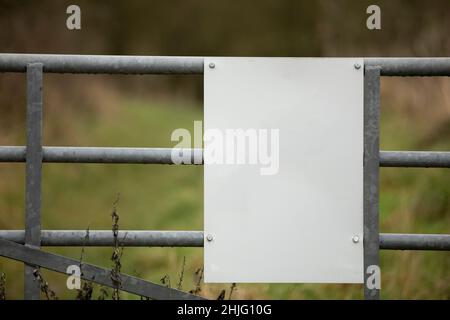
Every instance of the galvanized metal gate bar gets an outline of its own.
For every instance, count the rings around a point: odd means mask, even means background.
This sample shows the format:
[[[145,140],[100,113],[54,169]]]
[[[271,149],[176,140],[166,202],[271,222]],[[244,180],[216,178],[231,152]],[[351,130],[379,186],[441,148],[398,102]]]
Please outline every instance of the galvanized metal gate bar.
[[[121,239],[120,244],[124,247],[203,247],[204,243],[204,233],[201,231],[174,231],[132,230],[121,230],[117,236]],[[86,230],[42,230],[41,235],[41,246],[46,247],[59,247],[63,246],[72,247],[111,247],[114,243],[114,238],[111,230],[89,230],[89,239],[86,239]],[[389,250],[419,250],[450,251],[450,235],[440,234],[408,234],[380,233],[380,249]],[[24,230],[0,230],[0,239],[11,241],[24,245]]]
[[[39,62],[44,64],[44,72],[53,73],[81,73],[104,74],[203,74],[203,69],[204,57],[198,57],[125,56],[91,55],[64,55],[42,54],[0,54],[0,72],[25,72],[27,63]],[[450,58],[364,58],[365,66],[376,66],[381,67],[381,76],[450,76]]]
[[[370,275],[367,271],[369,266],[375,266],[379,267],[380,263],[379,252],[379,216],[378,212],[379,202],[379,141],[380,85],[380,67],[365,67],[364,84],[364,205],[364,270],[364,293],[365,299],[380,299],[380,289],[371,289],[367,287],[367,280]]]
[[[380,72],[381,76],[450,76],[450,59],[445,57],[446,58],[368,58],[364,59],[366,67],[370,67],[373,66],[382,68]]]
[[[72,265],[79,266],[80,262],[77,260],[54,254],[45,252],[38,249],[29,247],[5,240],[0,239],[0,255],[12,259],[39,266],[60,273],[67,274],[68,267]],[[201,297],[197,296],[161,285],[156,284],[131,276],[124,274],[120,274],[120,290],[146,297],[155,299],[176,300],[184,299],[195,300],[205,300]],[[85,280],[89,281],[113,288],[116,288],[111,278],[111,270],[106,269],[92,265],[93,264],[82,263],[82,272],[80,277]]]
[[[42,54],[0,54],[0,72],[25,72],[27,63],[39,62],[44,64],[44,72],[49,73],[77,73],[100,74],[203,74],[203,58],[199,57],[169,57],[147,56],[125,56],[103,55],[64,55]]]
[[[445,251],[450,251],[450,235],[444,234],[396,234],[393,233],[389,234],[380,234],[380,249],[391,250],[422,250]]]
[[[90,147],[43,147],[43,162],[48,163],[104,163],[127,164],[173,164],[171,154],[176,150],[178,154],[186,154],[190,156],[192,164],[203,164],[203,149],[146,148]],[[380,167],[419,167],[450,168],[450,152],[420,151],[380,151]],[[26,148],[21,146],[0,146],[0,162],[24,162],[26,157]]]
[[[413,167],[436,168],[450,168],[450,152],[439,152],[417,151],[380,151],[380,167]]]
[[[118,232],[118,237],[120,239],[120,246],[127,247],[203,247],[203,231],[169,231],[139,230],[123,230]],[[104,246],[111,247],[114,243],[114,238],[111,230],[89,230],[89,236],[87,239],[85,230],[42,230],[41,246],[91,246],[100,247]],[[24,243],[24,230],[0,230],[0,239],[12,241],[20,244]]]
[[[26,167],[25,213],[25,245],[35,248],[40,248],[41,217],[41,187],[42,165],[42,97],[43,75],[43,65],[40,63],[32,63],[27,66],[27,118],[26,122],[27,128]],[[24,287],[24,291],[25,299],[32,300],[38,300],[40,296],[40,288],[32,272],[36,266],[25,264]]]

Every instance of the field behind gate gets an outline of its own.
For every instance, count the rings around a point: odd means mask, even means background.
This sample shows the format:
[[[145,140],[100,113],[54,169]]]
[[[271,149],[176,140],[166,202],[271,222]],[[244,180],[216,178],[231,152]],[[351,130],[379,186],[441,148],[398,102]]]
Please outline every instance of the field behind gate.
[[[60,164],[44,164],[43,187],[42,229],[111,229],[110,213],[117,191],[121,193],[118,209],[121,229],[188,230],[203,230],[203,166]],[[81,146],[171,147],[170,136],[173,129],[181,127],[192,129],[194,120],[202,120],[201,104],[177,99],[172,100],[140,96],[133,98],[123,95],[111,96],[103,93],[81,102],[85,105],[65,105],[62,100],[54,100],[46,90],[54,84],[56,76],[44,88],[46,99],[44,103],[44,145]],[[381,150],[450,150],[450,79],[405,80],[382,79]],[[380,232],[450,233],[450,172],[445,169],[417,169],[381,168]],[[450,258],[447,252],[393,251],[382,251],[382,298],[412,299],[417,298],[450,299]],[[122,260],[123,272],[159,282],[165,275],[169,275],[172,287],[176,287],[184,256],[186,261],[183,290],[194,289],[194,272],[203,264],[203,248],[125,248]],[[238,285],[233,298],[267,299],[362,298],[361,285],[319,285],[269,284],[253,285]],[[0,164],[0,229],[22,229],[24,224],[24,164]],[[7,274],[7,299],[22,298],[23,282],[23,265],[0,257],[0,270]],[[2,145],[24,145],[24,126],[4,125],[0,129],[0,141]],[[65,276],[44,271],[43,275],[59,298],[74,298],[76,293],[65,289]],[[85,248],[85,261],[104,266],[111,266],[110,248]],[[216,298],[222,288],[229,290],[229,285],[204,285],[201,294],[209,298]],[[79,259],[81,248],[45,248],[46,250]],[[124,298],[137,298],[123,293]]]

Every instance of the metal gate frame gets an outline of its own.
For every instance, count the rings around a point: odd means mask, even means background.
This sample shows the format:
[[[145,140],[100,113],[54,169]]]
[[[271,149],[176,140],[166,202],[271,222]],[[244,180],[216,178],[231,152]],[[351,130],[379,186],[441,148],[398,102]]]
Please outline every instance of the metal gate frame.
[[[86,147],[42,147],[42,99],[43,73],[126,74],[204,74],[204,57],[105,56],[84,55],[0,54],[0,72],[19,72],[27,74],[27,146],[0,146],[0,162],[26,162],[25,230],[0,230],[0,255],[26,263],[24,299],[39,299],[40,293],[33,274],[36,265],[55,271],[65,273],[64,266],[74,260],[41,251],[40,246],[112,246],[114,242],[112,231],[106,230],[89,231],[89,239],[85,238],[86,232],[79,230],[41,230],[41,177],[42,163],[114,163],[137,164],[171,164],[171,148],[108,148]],[[450,58],[365,58],[364,64],[364,251],[365,285],[370,274],[366,272],[369,266],[379,266],[379,250],[437,250],[450,251],[450,234],[379,234],[379,167],[395,167],[450,168],[450,152],[379,151],[380,85],[380,76],[409,76],[413,77],[450,76]],[[202,247],[204,243],[203,231],[119,231],[122,246]],[[150,283],[140,279],[123,275],[126,283],[121,289],[146,296],[164,299],[195,299],[199,297]],[[84,278],[109,286],[113,286],[106,269],[89,265]],[[380,299],[380,289],[370,289],[364,285],[364,295],[366,299]],[[192,156],[201,156],[202,150],[186,150]]]

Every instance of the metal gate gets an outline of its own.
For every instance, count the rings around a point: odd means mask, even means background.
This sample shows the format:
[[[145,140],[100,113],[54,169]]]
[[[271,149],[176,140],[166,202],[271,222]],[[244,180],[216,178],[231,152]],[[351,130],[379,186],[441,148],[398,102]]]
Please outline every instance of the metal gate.
[[[83,147],[42,147],[42,99],[43,73],[128,74],[203,74],[205,59],[198,57],[105,56],[75,55],[0,54],[0,72],[23,72],[27,74],[27,146],[0,146],[0,162],[26,162],[25,230],[0,230],[0,256],[17,260],[25,263],[25,299],[39,299],[40,293],[33,271],[37,266],[65,274],[69,265],[78,264],[76,260],[41,251],[40,246],[114,246],[113,233],[109,230],[90,231],[88,240],[84,230],[41,230],[41,179],[42,163],[81,163],[172,164],[170,148],[117,148]],[[419,167],[450,168],[450,152],[379,151],[380,87],[380,76],[450,76],[450,58],[366,58],[363,66],[355,64],[355,68],[364,68],[364,265],[365,282],[370,275],[366,271],[369,266],[379,266],[379,250],[441,250],[450,251],[450,234],[393,234],[379,233],[379,167]],[[122,246],[202,247],[204,242],[203,231],[119,231]],[[156,299],[196,299],[200,297],[122,274],[121,290]],[[115,286],[110,276],[110,270],[83,263],[82,278],[110,287]],[[365,285],[364,295],[366,299],[380,299],[380,289],[370,289]],[[184,150],[194,155],[190,150]]]

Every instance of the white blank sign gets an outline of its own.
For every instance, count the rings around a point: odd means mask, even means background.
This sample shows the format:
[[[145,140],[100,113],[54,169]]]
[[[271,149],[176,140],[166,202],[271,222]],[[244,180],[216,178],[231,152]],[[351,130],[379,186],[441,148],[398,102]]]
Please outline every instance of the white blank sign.
[[[204,64],[204,134],[224,132],[228,129],[279,130],[279,164],[277,174],[261,175],[261,169],[269,165],[259,164],[208,163],[207,154],[213,153],[212,140],[205,142],[204,192],[205,268],[205,282],[238,282],[363,283],[363,60],[358,58],[207,58]],[[235,150],[224,148],[224,158],[231,153]]]

